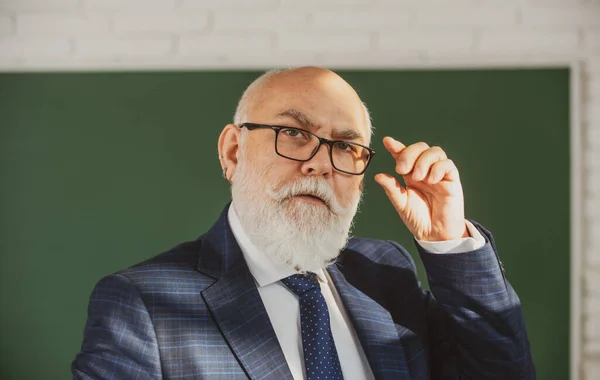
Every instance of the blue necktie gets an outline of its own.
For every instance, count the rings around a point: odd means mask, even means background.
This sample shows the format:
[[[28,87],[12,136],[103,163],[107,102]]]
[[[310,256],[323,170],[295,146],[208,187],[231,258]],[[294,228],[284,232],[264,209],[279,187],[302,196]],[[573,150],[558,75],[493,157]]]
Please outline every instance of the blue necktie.
[[[330,327],[329,313],[315,273],[309,273],[305,275],[296,274],[281,280],[286,287],[299,296],[302,342],[307,380],[332,380],[343,379],[340,363]]]

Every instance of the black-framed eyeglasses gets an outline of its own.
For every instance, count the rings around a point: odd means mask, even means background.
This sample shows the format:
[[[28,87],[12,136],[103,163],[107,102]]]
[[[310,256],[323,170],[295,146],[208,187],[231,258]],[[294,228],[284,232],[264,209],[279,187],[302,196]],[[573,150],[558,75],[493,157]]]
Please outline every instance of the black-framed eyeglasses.
[[[338,140],[331,140],[323,138],[303,129],[291,127],[283,126],[249,123],[244,123],[239,126],[241,128],[245,127],[249,130],[264,128],[275,130],[275,150],[278,155],[291,160],[302,162],[306,162],[312,159],[316,154],[323,143],[329,146],[329,154],[332,165],[335,169],[346,174],[357,175],[363,174],[366,170],[375,154],[375,151],[363,145],[353,142]]]

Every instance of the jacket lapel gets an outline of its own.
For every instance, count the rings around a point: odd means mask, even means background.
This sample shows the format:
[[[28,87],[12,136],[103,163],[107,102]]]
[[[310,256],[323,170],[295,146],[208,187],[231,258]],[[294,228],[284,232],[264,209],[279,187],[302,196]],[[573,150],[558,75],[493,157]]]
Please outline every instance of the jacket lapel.
[[[376,302],[348,282],[337,267],[331,266],[328,271],[351,319],[376,379],[411,379],[405,356],[396,327],[389,312]]]
[[[246,265],[243,255],[232,233],[227,220],[227,206],[216,224],[202,239],[202,249],[197,269],[217,280],[214,284],[202,291],[202,295],[217,324],[236,357],[250,378],[275,380],[293,378],[255,284],[254,280]]]

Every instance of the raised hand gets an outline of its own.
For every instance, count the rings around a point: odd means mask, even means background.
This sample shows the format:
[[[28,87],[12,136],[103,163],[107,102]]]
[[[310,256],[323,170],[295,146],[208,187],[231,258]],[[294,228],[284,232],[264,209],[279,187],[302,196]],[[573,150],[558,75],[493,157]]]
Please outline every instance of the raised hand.
[[[402,176],[407,187],[403,187],[395,177],[389,174],[380,173],[375,176],[375,180],[382,186],[403,222],[416,239],[427,241],[446,241],[469,236],[464,215],[464,199],[458,171],[452,160],[448,159],[443,149],[437,146],[431,147],[423,142],[418,142],[407,147],[400,142],[390,137],[385,137],[382,143],[396,161],[395,171]]]

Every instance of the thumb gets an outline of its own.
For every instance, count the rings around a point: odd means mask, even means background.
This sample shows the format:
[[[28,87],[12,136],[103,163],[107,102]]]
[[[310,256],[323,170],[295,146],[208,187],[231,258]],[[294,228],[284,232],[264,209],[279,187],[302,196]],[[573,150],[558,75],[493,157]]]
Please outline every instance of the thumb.
[[[398,213],[402,213],[406,207],[408,199],[408,194],[406,190],[399,182],[396,178],[388,174],[379,173],[374,177],[375,181],[380,184],[386,193],[388,197]]]

